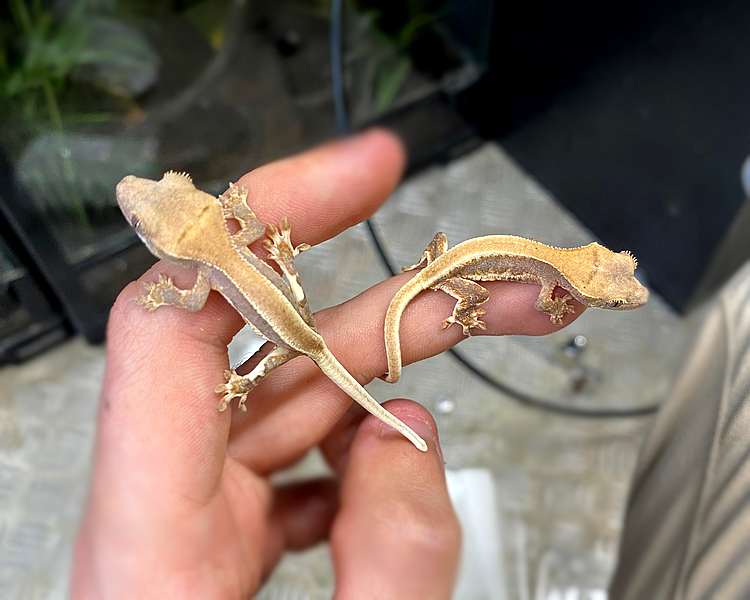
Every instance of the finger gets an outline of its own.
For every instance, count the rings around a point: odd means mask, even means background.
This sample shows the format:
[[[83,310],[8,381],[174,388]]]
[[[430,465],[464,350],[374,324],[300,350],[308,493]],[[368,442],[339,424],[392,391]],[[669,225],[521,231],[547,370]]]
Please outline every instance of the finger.
[[[164,468],[153,476],[168,472],[170,481],[181,490],[200,499],[213,491],[221,473],[229,416],[216,414],[216,387],[227,364],[226,345],[243,323],[234,310],[212,293],[204,310],[194,313],[166,306],[150,314],[134,301],[143,293],[143,281],[154,281],[158,273],[172,274],[178,287],[189,288],[195,280],[195,272],[159,262],[138,281],[124,288],[111,312],[108,333],[108,363],[100,422],[100,448],[108,447],[107,463],[117,467],[119,460],[147,464],[159,455]],[[377,130],[334,143],[258,169],[244,178],[253,189],[252,204],[260,216],[271,219],[287,214],[310,244],[334,235],[375,210],[395,186],[403,168],[404,154],[398,139],[382,130]]]
[[[143,280],[130,284],[122,291],[111,310],[107,334],[107,360],[97,432],[97,471],[106,482],[105,486],[123,487],[124,496],[173,498],[175,494],[203,502],[214,493],[221,474],[229,426],[229,413],[217,413],[216,379],[226,367],[226,327],[239,325],[227,312],[225,303],[214,294],[210,295],[205,307],[195,313],[171,307],[163,307],[154,312],[147,311],[136,300],[144,294]],[[195,273],[188,269],[157,263],[141,279],[155,281],[158,272],[169,274],[179,288],[190,288],[195,279]]]
[[[392,192],[400,179],[405,165],[405,151],[397,137],[386,130],[375,128],[353,137],[329,143],[308,152],[259,167],[240,178],[238,184],[247,188],[249,193],[248,201],[260,220],[267,223],[278,223],[282,217],[288,217],[292,230],[293,241],[295,245],[301,242],[316,244],[369,217]]]
[[[310,447],[320,443],[333,429],[353,402],[322,374],[308,358],[299,358],[277,370],[255,390],[249,401],[250,410],[246,417],[233,423],[229,451],[236,458],[258,472],[269,472],[296,460]],[[386,368],[383,329],[384,316],[390,300],[410,275],[404,274],[377,285],[344,304],[322,311],[316,315],[317,326],[333,353],[350,373],[363,384],[385,374]],[[406,364],[434,356],[464,339],[460,325],[442,329],[442,322],[452,312],[455,300],[443,292],[427,291],[413,300],[405,312],[401,324],[402,356]],[[533,308],[540,287],[524,283],[494,282],[484,284],[490,292],[490,300],[485,304],[487,329],[481,334],[498,335],[508,334],[541,335],[559,329],[562,325],[552,324],[547,316]],[[563,324],[567,324],[582,312],[582,305],[576,304],[574,314],[566,315]],[[279,436],[278,431],[293,431],[295,435]]]
[[[338,507],[339,486],[337,482],[330,478],[320,478],[313,480],[293,483],[277,487],[274,491],[274,500],[269,522],[270,532],[268,546],[264,552],[266,572],[270,572],[286,550],[297,551],[306,549],[326,539]]]
[[[331,532],[331,547],[336,577],[336,596],[344,598],[450,598],[454,586],[460,548],[460,527],[448,494],[435,424],[426,410],[409,401],[400,400],[386,403],[388,408],[422,435],[429,445],[428,453],[416,452],[408,441],[370,415],[366,417],[353,441],[341,488],[340,507]]]

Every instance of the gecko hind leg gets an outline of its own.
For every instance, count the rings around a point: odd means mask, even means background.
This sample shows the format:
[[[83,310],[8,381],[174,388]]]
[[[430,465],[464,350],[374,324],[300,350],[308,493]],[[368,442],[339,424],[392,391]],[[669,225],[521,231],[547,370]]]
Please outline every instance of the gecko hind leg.
[[[436,285],[432,289],[443,291],[457,300],[452,315],[443,322],[443,329],[447,328],[454,323],[461,325],[465,336],[471,336],[471,328],[486,329],[486,324],[480,319],[487,312],[479,306],[489,300],[489,292],[481,285],[473,281],[459,277],[452,277]]]
[[[438,257],[446,252],[448,246],[448,242],[446,234],[442,232],[437,232],[429,244],[427,245],[419,262],[410,266],[406,266],[401,269],[404,272],[423,267],[428,265]]]
[[[557,284],[556,282],[550,282],[544,281],[542,285],[539,295],[535,303],[535,308],[541,312],[548,314],[552,323],[557,324],[561,324],[566,314],[570,314],[575,312],[574,308],[567,302],[573,298],[567,293],[560,297],[555,298],[553,295]]]
[[[263,237],[266,227],[257,217],[247,203],[248,191],[243,187],[230,183],[228,189],[218,197],[222,207],[223,215],[226,220],[234,219],[240,225],[240,229],[231,235],[234,242],[239,246],[246,246]]]
[[[194,312],[201,310],[205,304],[211,289],[208,273],[202,267],[198,272],[194,286],[190,289],[186,290],[177,288],[170,277],[160,274],[157,282],[145,283],[145,293],[135,300],[148,310],[153,311],[162,306],[174,306]]]
[[[224,371],[225,383],[221,384],[215,388],[215,393],[223,395],[217,408],[219,412],[225,411],[234,398],[239,398],[239,410],[246,411],[246,402],[248,393],[253,389],[274,369],[284,364],[295,357],[300,355],[299,351],[277,346],[256,365],[251,372],[244,376],[238,375],[234,369]]]
[[[294,257],[310,248],[309,244],[301,244],[295,247],[291,241],[291,228],[288,220],[285,216],[281,221],[279,226],[269,225],[266,230],[267,238],[263,244],[269,254],[269,258],[277,264],[288,283],[293,295],[300,310],[300,313],[308,324],[313,325],[313,319],[302,284],[299,273],[294,262]]]

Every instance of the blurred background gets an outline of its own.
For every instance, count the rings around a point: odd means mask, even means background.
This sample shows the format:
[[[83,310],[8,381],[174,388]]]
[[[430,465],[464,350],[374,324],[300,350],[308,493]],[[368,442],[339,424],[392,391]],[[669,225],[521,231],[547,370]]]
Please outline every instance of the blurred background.
[[[114,185],[126,173],[155,178],[168,168],[189,171],[200,188],[215,193],[253,167],[322,142],[338,133],[330,55],[332,33],[343,49],[339,75],[352,128],[381,124],[399,132],[409,149],[409,177],[367,226],[360,225],[300,256],[300,267],[314,309],[341,302],[387,276],[390,269],[414,262],[437,230],[446,231],[451,244],[489,233],[514,233],[565,247],[598,240],[615,250],[629,249],[639,257],[639,274],[653,292],[648,307],[632,313],[587,312],[568,329],[543,339],[473,338],[458,350],[412,366],[397,387],[375,382],[369,387],[377,399],[406,395],[427,405],[439,421],[452,495],[464,526],[465,546],[457,599],[604,599],[616,557],[629,481],[643,432],[669,390],[702,309],[731,274],[750,257],[750,109],[750,4],[737,0],[635,0],[628,3],[474,0],[346,1],[341,19],[332,20],[328,0],[6,0],[0,14],[0,598],[64,598],[71,543],[85,498],[107,313],[119,290],[155,261],[124,221],[113,198]],[[287,557],[261,594],[262,598],[330,598],[332,580],[326,547]],[[243,333],[229,350],[235,363],[252,352],[256,341]],[[286,476],[303,478],[324,468],[313,454]]]

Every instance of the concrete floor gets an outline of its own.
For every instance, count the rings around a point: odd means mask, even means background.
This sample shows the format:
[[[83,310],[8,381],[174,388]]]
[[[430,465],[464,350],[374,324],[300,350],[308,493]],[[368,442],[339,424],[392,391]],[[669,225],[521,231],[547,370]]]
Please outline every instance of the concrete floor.
[[[453,491],[462,506],[477,500],[468,481],[477,473],[488,476],[495,531],[476,534],[467,522],[465,578],[459,586],[459,598],[603,598],[615,560],[628,484],[647,419],[589,420],[567,418],[526,408],[479,381],[445,354],[411,367],[396,387],[377,381],[368,387],[377,399],[406,396],[426,404],[438,418],[447,467],[457,483]],[[64,598],[70,546],[85,497],[98,390],[104,363],[103,350],[75,340],[29,363],[0,371],[0,598]],[[663,401],[690,336],[688,325],[655,296],[646,308],[628,314],[589,310],[569,329],[545,338],[475,338],[460,346],[468,357],[498,379],[525,392],[567,405],[623,408]],[[490,233],[513,233],[564,246],[588,242],[595,238],[529,178],[497,146],[488,145],[446,166],[429,169],[405,183],[374,219],[396,264],[412,264],[436,230],[445,230],[452,245],[472,236]],[[358,226],[301,256],[300,267],[314,309],[343,301],[386,276],[364,228]],[[325,546],[285,559],[260,597],[267,598],[330,598],[332,578]],[[468,586],[481,570],[477,556],[489,537],[497,540],[499,578],[492,589],[479,592]],[[309,473],[322,468],[314,456],[295,469],[295,473]],[[585,343],[581,352],[570,350],[574,337]]]

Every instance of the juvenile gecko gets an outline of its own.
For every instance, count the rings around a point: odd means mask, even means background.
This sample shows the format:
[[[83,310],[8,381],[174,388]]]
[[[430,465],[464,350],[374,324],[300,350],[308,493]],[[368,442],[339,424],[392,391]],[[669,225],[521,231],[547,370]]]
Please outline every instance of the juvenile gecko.
[[[138,300],[148,311],[163,306],[175,306],[196,312],[203,307],[212,289],[218,291],[256,332],[274,344],[275,348],[247,375],[241,377],[233,370],[225,372],[225,382],[215,389],[223,396],[217,410],[224,411],[234,398],[239,398],[239,407],[244,411],[248,393],[275,368],[300,355],[308,355],[329,379],[367,410],[408,438],[419,450],[426,451],[427,446],[423,439],[404,423],[381,406],[336,359],[317,330],[293,259],[300,252],[309,248],[306,244],[292,246],[288,220],[282,219],[280,227],[268,226],[259,221],[247,203],[247,191],[233,184],[218,198],[196,188],[187,174],[167,172],[159,182],[128,175],[116,187],[117,201],[126,219],[155,256],[174,263],[197,268],[197,278],[192,290],[178,289],[168,277],[160,276],[158,282],[146,284],[146,293]],[[249,250],[248,246],[265,235],[269,258],[277,264],[283,276]],[[227,225],[232,219],[240,225],[234,234]]]
[[[461,325],[465,336],[471,335],[471,328],[486,329],[481,317],[487,312],[479,307],[489,299],[489,292],[476,281],[511,281],[535,283],[542,286],[534,308],[549,315],[553,323],[560,324],[566,314],[574,311],[568,303],[571,297],[588,306],[617,310],[633,309],[647,303],[649,292],[633,275],[638,262],[629,251],[613,252],[595,242],[577,248],[557,248],[529,239],[508,235],[493,235],[470,239],[449,250],[446,234],[439,232],[427,246],[419,263],[403,268],[404,271],[425,267],[402,287],[391,300],[385,317],[384,332],[388,369],[387,382],[398,381],[402,366],[399,330],[402,313],[411,300],[425,289],[442,290],[457,300],[452,315],[443,322],[443,329],[454,323]],[[569,293],[559,298],[553,295],[557,285]]]

